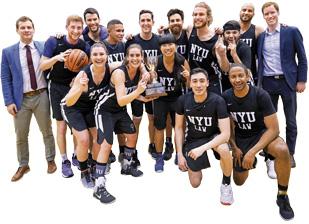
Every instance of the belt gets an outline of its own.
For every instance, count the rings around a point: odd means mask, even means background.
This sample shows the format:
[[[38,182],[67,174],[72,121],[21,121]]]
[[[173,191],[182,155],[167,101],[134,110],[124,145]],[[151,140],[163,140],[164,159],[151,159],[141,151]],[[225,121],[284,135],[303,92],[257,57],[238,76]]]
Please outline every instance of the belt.
[[[46,90],[46,88],[41,88],[43,89],[40,89],[24,93],[23,95],[27,97],[35,96],[40,94]]]
[[[278,80],[281,79],[285,79],[285,76],[283,75],[276,75],[271,77],[273,77],[273,78]]]

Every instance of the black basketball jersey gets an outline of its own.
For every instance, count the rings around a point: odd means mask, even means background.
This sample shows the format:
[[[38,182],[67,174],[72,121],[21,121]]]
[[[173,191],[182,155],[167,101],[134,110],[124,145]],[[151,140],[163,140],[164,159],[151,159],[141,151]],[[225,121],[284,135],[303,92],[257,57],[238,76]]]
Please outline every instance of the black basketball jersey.
[[[251,71],[254,76],[257,74],[256,61],[257,44],[257,40],[255,34],[255,29],[256,29],[255,25],[251,24],[251,25],[248,30],[240,35],[240,39],[248,45],[251,49]]]
[[[226,102],[228,110],[235,124],[235,135],[242,138],[251,137],[256,135],[260,133],[265,130],[264,117],[276,113],[273,105],[269,95],[265,90],[250,85],[249,93],[245,97],[239,98],[234,95],[233,89],[229,89],[222,94]]]
[[[199,67],[205,69],[208,73],[210,82],[218,82],[220,77],[222,73],[219,66],[217,59],[214,54],[213,51],[215,45],[218,39],[218,35],[214,35],[210,40],[205,41],[201,41],[198,37],[196,28],[193,28],[193,29],[189,38],[189,52],[188,50],[189,58],[189,64],[191,69],[193,69]]]
[[[113,45],[107,42],[107,40],[104,40],[103,42],[105,45],[108,51],[108,63],[117,62],[122,62],[124,60],[125,54],[125,44],[122,42],[118,42],[117,44]]]
[[[205,101],[201,103],[196,103],[192,92],[186,94],[179,97],[178,99],[176,111],[177,114],[184,115],[186,120],[186,142],[191,142],[203,138],[210,138],[217,134],[221,133],[218,126],[218,119],[223,119],[229,117],[224,99],[220,96],[212,92],[208,92],[208,95]]]
[[[79,49],[84,51],[89,54],[89,45],[86,44],[83,40],[79,39],[77,44],[73,45],[67,42],[66,37],[66,36],[61,37],[63,38],[58,39],[54,37],[51,37],[46,41],[43,55],[45,56],[50,55],[52,56],[48,58],[50,58],[61,53],[62,52],[64,52],[69,49]],[[56,83],[58,83],[69,86],[72,80],[77,74],[77,72],[73,72],[64,67],[64,62],[57,61],[53,66],[48,75],[47,76],[48,79]]]
[[[140,35],[140,34],[135,35],[132,39],[127,41],[125,45],[125,49],[126,49],[132,44],[139,44],[142,48],[143,50],[143,54],[145,59],[150,56],[156,56],[161,55],[161,53],[159,43],[159,36],[153,33],[151,39],[147,40],[142,39]]]
[[[88,90],[87,92],[83,92],[78,100],[74,105],[73,107],[83,110],[89,110],[94,109],[96,102],[96,101],[107,86],[109,84],[111,76],[110,69],[109,65],[107,63],[105,66],[105,73],[103,79],[99,85],[96,85],[93,79],[91,65],[89,65],[83,69],[85,73],[86,73],[89,80],[88,83]]]
[[[181,34],[177,40],[176,39],[177,51],[180,55],[181,54],[186,60],[188,57],[188,44],[189,44],[187,35],[186,30],[182,30]],[[165,30],[164,31],[165,34],[169,34],[171,32],[167,29]]]
[[[157,76],[158,74],[157,81],[159,82],[165,87],[165,91],[169,95],[160,97],[160,100],[169,101],[175,101],[181,94],[182,96],[182,89],[185,88],[185,81],[181,73],[183,70],[182,65],[184,65],[185,58],[181,55],[176,52],[175,54],[174,63],[174,68],[171,74],[165,67],[163,61],[163,57],[162,55],[158,56],[158,64],[156,68]]]
[[[126,110],[126,106],[120,106],[118,103],[116,94],[115,87],[110,81],[102,95],[100,95],[95,107],[96,112],[97,111],[99,110],[114,113],[121,111]],[[117,70],[119,69],[123,71],[125,75],[125,80],[126,94],[128,94],[134,91],[137,87],[138,83],[140,79],[140,74],[139,69],[133,79],[130,79],[127,68],[125,65],[121,65],[121,66],[113,71],[112,74]]]

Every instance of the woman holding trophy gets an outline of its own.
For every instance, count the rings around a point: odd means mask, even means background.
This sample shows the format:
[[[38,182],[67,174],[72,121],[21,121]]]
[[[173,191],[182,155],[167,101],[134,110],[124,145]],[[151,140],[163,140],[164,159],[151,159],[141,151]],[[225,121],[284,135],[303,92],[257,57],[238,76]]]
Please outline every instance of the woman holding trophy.
[[[127,112],[126,105],[136,99],[144,101],[148,101],[146,98],[140,95],[145,91],[147,83],[149,79],[149,74],[142,63],[143,59],[142,52],[142,48],[137,44],[133,44],[128,47],[123,64],[112,72],[110,82],[104,92],[96,103],[95,112],[96,125],[98,130],[98,143],[101,144],[100,150],[97,159],[95,186],[93,196],[103,203],[109,203],[114,201],[115,197],[108,193],[105,186],[105,172],[106,166],[113,142],[113,132],[117,133],[123,133],[126,138],[126,143],[123,158],[121,165],[121,174],[137,177],[142,176],[143,172],[137,169],[132,163],[132,156],[136,149],[137,136],[134,124]],[[154,100],[151,97],[149,100]]]
[[[171,34],[167,34],[160,37],[159,42],[162,55],[158,56],[157,60],[157,64],[155,70],[157,75],[156,80],[159,84],[151,84],[158,86],[157,89],[159,89],[161,85],[165,93],[163,95],[161,91],[157,91],[160,96],[159,98],[153,101],[154,118],[155,134],[155,144],[157,155],[156,154],[155,172],[163,172],[164,168],[164,162],[162,153],[163,149],[164,137],[164,130],[166,127],[166,122],[168,113],[170,114],[173,128],[175,124],[175,114],[176,104],[178,97],[182,95],[184,91],[189,84],[189,74],[190,70],[189,65],[185,58],[181,55],[177,53],[176,48],[176,41],[175,37]],[[148,89],[146,91],[146,96],[147,98]]]

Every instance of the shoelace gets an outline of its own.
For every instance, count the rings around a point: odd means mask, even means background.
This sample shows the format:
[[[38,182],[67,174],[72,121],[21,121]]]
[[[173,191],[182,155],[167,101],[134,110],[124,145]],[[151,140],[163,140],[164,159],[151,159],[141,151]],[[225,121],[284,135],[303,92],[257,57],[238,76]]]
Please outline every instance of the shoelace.
[[[109,197],[111,196],[109,192],[107,191],[105,187],[101,186],[99,189],[100,194],[101,193],[103,193],[104,196]]]

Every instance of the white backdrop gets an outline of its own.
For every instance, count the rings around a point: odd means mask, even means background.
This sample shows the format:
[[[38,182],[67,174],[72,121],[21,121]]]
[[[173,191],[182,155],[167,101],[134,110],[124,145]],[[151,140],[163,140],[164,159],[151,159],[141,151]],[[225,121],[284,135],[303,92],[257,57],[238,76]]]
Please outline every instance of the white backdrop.
[[[36,123],[32,121],[29,139],[30,147],[30,163],[31,171],[21,180],[15,183],[9,181],[18,166],[16,157],[15,136],[12,117],[8,114],[1,98],[0,123],[1,148],[2,154],[0,161],[0,193],[1,223],[81,223],[92,222],[135,223],[217,223],[283,223],[275,203],[277,187],[276,181],[269,179],[266,174],[266,168],[261,156],[256,170],[252,171],[245,185],[241,187],[233,186],[235,201],[233,205],[228,207],[222,206],[219,202],[219,189],[222,176],[218,162],[214,160],[212,153],[209,153],[212,164],[211,168],[204,171],[204,179],[199,189],[194,189],[189,185],[187,174],[179,172],[176,166],[170,161],[166,163],[164,173],[158,174],[154,172],[154,162],[147,153],[148,141],[146,116],[143,119],[140,138],[138,145],[144,176],[136,179],[120,175],[119,164],[113,164],[111,174],[107,175],[108,180],[107,185],[109,191],[117,197],[116,202],[110,205],[104,205],[92,197],[92,191],[83,188],[80,182],[79,172],[74,168],[75,177],[68,179],[61,177],[61,165],[58,150],[56,159],[58,167],[57,173],[49,176],[46,172],[47,165],[44,158],[44,146]],[[179,8],[185,11],[185,23],[190,24],[192,20],[191,16],[195,1],[140,0],[86,1],[77,0],[73,1],[41,1],[31,0],[23,1],[12,0],[1,3],[1,22],[0,49],[18,41],[18,37],[15,31],[15,20],[22,15],[30,16],[33,20],[36,28],[35,40],[46,40],[48,36],[60,32],[65,32],[65,21],[67,16],[71,14],[82,14],[86,7],[96,7],[101,15],[101,21],[104,26],[111,19],[117,18],[123,21],[126,33],[139,33],[138,18],[138,12],[142,9],[149,9],[154,12],[155,20],[155,30],[161,24],[166,24],[167,20],[166,13],[171,8]],[[305,205],[309,201],[307,174],[309,166],[305,158],[309,156],[308,147],[309,143],[306,125],[308,122],[306,105],[309,99],[308,90],[303,94],[298,96],[298,118],[299,130],[296,154],[297,168],[292,170],[289,190],[290,200],[295,212],[295,219],[290,223],[304,223],[307,219]],[[306,49],[309,53],[308,44],[309,32],[306,26],[309,16],[302,0],[286,1],[278,1],[281,13],[280,21],[289,25],[294,25],[299,27],[303,35]],[[239,1],[207,0],[213,11],[214,21],[213,26],[219,26],[231,19],[238,19],[240,7],[245,2]],[[263,2],[253,1],[256,6],[256,14],[253,23],[266,27],[261,12],[261,6]],[[279,116],[282,136],[284,137],[285,129],[284,117],[280,108]],[[69,157],[73,150],[70,140],[68,151]],[[118,154],[118,146],[114,145],[113,150]]]

